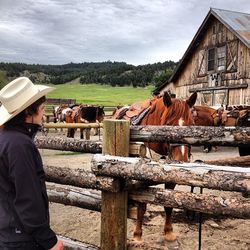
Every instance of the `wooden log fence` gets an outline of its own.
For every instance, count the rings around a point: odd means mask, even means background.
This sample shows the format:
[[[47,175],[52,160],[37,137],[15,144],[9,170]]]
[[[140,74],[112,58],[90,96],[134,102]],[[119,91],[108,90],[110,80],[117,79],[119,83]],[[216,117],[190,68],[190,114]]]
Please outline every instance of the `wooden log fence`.
[[[57,235],[58,239],[62,241],[63,241],[64,247],[65,250],[99,250],[99,248],[93,245],[84,243],[82,242],[76,241],[78,240],[73,240],[69,238],[63,236]]]
[[[244,198],[239,196],[227,197],[208,194],[197,194],[181,191],[165,190],[158,188],[144,188],[146,189],[130,190],[128,198],[129,198],[129,203],[133,201],[146,203],[189,210],[197,211],[209,214],[218,215],[226,215],[238,218],[250,218],[250,199]],[[99,212],[101,212],[101,192],[96,190],[82,189],[62,185],[58,186],[59,185],[48,184],[47,187],[49,199],[53,202],[74,206]],[[133,218],[129,216],[129,210],[126,217]]]
[[[46,173],[46,179],[47,181],[66,185],[70,185],[83,188],[89,188],[94,189],[105,190],[111,192],[118,192],[121,188],[118,180],[114,180],[113,178],[101,177],[97,177],[92,173],[88,171],[86,171],[82,169],[75,169],[56,167],[51,166],[47,165],[43,165]]]
[[[103,124],[101,123],[54,123],[50,122],[52,123],[45,123],[44,122],[43,127],[47,129],[52,128],[76,128],[74,129],[80,128],[84,129],[89,128],[102,128],[103,126]]]
[[[45,149],[51,149],[65,151],[83,152],[86,153],[101,153],[102,151],[102,143],[99,141],[87,140],[71,138],[54,137],[50,136],[37,136],[35,139],[35,143],[38,148]]]
[[[217,127],[195,126],[191,126],[187,127],[183,126],[135,126],[131,128],[130,134],[130,138],[132,141],[149,142],[158,142],[162,143],[166,142],[179,144],[187,144],[195,146],[199,146],[209,144],[215,146],[233,146],[250,145],[250,127]]]
[[[68,169],[45,166],[46,176],[47,181],[84,188],[102,190],[101,197],[102,201],[86,201],[86,196],[75,190],[58,191],[58,188],[53,188],[54,191],[49,190],[49,195],[52,200],[82,207],[92,208],[99,211],[101,205],[101,249],[127,249],[126,235],[126,224],[128,199],[139,202],[156,204],[171,207],[181,208],[218,215],[222,214],[242,218],[250,218],[250,199],[239,196],[228,198],[206,194],[194,194],[183,192],[149,187],[140,189],[135,188],[131,191],[125,183],[137,181],[140,188],[142,183],[149,182],[150,184],[172,182],[182,185],[190,185],[226,191],[235,191],[250,194],[250,171],[249,164],[245,163],[244,167],[221,166],[213,166],[208,164],[155,162],[147,159],[129,158],[129,141],[152,142],[165,142],[182,144],[199,145],[238,146],[245,145],[250,146],[250,128],[238,127],[198,127],[138,126],[129,128],[129,124],[125,121],[113,120],[104,120],[103,126],[104,130],[103,134],[102,155],[95,155],[92,161],[92,172],[86,172],[81,169]],[[64,147],[70,150],[70,145]],[[61,195],[67,198],[60,199]],[[244,158],[249,162],[249,157]],[[96,202],[92,207],[91,202]]]
[[[250,168],[233,167],[206,165],[208,164],[188,163],[179,164],[175,163],[171,164],[164,164],[148,160],[149,159],[115,157],[99,155],[95,155],[92,161],[92,171],[98,176],[106,176],[120,178],[148,181],[152,181],[158,183],[165,183],[170,182],[182,185],[194,186],[227,191],[234,191],[246,193],[250,192]]]
[[[38,148],[43,149],[48,149],[66,151],[80,152],[87,153],[91,153],[93,154],[102,152],[102,142],[100,141],[87,140],[71,138],[54,137],[48,136],[37,136],[35,139],[35,143]],[[144,144],[139,142],[130,142],[129,147],[129,156],[140,157],[145,157],[146,155],[146,148]]]
[[[217,127],[195,126],[186,127],[172,126],[134,126],[130,128],[130,141],[143,142],[153,142],[166,143],[187,144],[195,146],[207,145],[220,146],[229,146],[234,147],[239,146],[250,145],[250,127]],[[65,127],[78,128],[82,127],[88,128],[98,126],[90,123],[88,124],[81,124],[76,123],[68,124],[64,123],[60,124],[55,124],[55,128],[57,125],[59,129],[60,126]],[[54,123],[49,123],[52,128]],[[46,123],[44,127],[47,127]]]

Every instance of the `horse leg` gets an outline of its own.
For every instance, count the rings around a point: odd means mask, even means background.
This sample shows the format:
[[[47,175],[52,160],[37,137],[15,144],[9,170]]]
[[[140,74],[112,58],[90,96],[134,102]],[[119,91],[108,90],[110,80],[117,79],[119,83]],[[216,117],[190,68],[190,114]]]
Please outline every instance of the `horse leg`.
[[[69,127],[67,130],[67,136],[69,139],[70,135],[71,132]]]
[[[137,217],[136,224],[134,232],[134,240],[137,241],[141,241],[142,234],[142,230],[143,218],[146,211],[146,203],[138,203],[137,212]]]
[[[212,150],[212,146],[210,145],[206,145],[208,146],[204,146],[204,152],[208,153]]]
[[[73,128],[69,128],[68,130],[67,137],[74,138],[75,130]]]
[[[248,146],[241,146],[239,147],[238,148],[240,157],[241,156],[245,156],[250,155],[250,147]]]
[[[90,130],[92,129],[86,128],[85,131],[86,131],[85,134],[86,138],[85,136],[86,140],[90,140]]]
[[[84,129],[80,129],[80,139],[84,139],[83,130]]]
[[[164,208],[166,217],[165,220],[164,233],[166,241],[175,241],[176,239],[176,235],[173,231],[173,229],[171,221],[171,216],[173,208],[165,207]],[[166,183],[165,185],[165,189],[174,189],[175,187],[175,183]]]

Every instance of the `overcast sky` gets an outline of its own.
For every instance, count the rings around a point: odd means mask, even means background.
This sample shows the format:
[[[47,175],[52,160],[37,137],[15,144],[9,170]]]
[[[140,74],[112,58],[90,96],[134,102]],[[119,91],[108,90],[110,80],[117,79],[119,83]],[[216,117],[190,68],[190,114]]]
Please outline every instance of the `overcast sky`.
[[[17,62],[47,64],[63,64],[71,62],[79,63],[83,62],[122,61],[135,65],[159,62],[170,60],[177,61],[181,58],[208,12],[210,7],[250,13],[250,0],[148,0],[0,0],[0,61],[7,62]]]

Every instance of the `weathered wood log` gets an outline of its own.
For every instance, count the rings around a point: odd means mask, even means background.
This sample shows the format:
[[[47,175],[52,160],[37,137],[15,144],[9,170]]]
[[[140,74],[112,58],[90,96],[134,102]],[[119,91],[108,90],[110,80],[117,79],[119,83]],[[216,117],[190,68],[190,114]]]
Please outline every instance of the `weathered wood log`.
[[[35,139],[35,143],[38,148],[44,149],[48,149],[66,151],[80,152],[89,153],[101,153],[102,151],[102,142],[100,141],[87,140],[70,138],[55,137],[47,136],[37,136]],[[135,142],[131,142],[129,145],[129,155],[137,157],[135,156],[145,157],[146,155],[146,147],[143,143]]]
[[[58,239],[62,241],[64,245],[64,249],[67,250],[96,250],[100,250],[100,248],[96,246],[92,245],[91,244],[82,242],[68,238],[63,236],[57,235]]]
[[[151,181],[164,183],[171,182],[182,185],[188,185],[223,190],[243,192],[250,193],[250,168],[218,166],[194,163],[186,163],[180,164],[176,163],[170,164],[158,163],[148,159],[130,158],[117,157],[111,156],[95,155],[92,160],[92,171],[97,175],[139,180],[146,181]]]
[[[197,194],[185,192],[169,190],[164,190],[156,188],[148,188],[147,190],[139,191],[141,190],[136,190],[129,194],[129,198],[137,201],[154,204],[161,205],[167,207],[181,208],[189,210],[197,211],[210,214],[219,215],[229,215],[234,217],[243,218],[250,218],[250,199],[238,197],[229,198],[216,196],[209,194],[210,195],[202,194]]]
[[[101,211],[101,191],[90,189],[77,188],[75,187],[63,185],[57,185],[49,183],[47,183],[46,186],[49,199],[52,202],[59,203],[61,204],[74,206],[78,207],[95,211]]]
[[[209,160],[203,162],[207,164],[208,164],[224,166],[230,166],[241,167],[250,168],[250,156],[240,156],[242,157],[226,158],[228,159],[218,160]]]
[[[99,128],[103,126],[103,124],[101,123],[44,123],[43,126],[45,128]]]
[[[96,177],[93,173],[86,171],[82,169],[74,169],[58,167],[54,166],[44,165],[44,169],[46,174],[46,181],[51,182],[68,185],[70,185],[83,188],[87,188],[103,190],[111,192],[118,192],[120,189],[120,185],[118,181],[111,178],[103,177]]]
[[[176,126],[135,126],[131,128],[130,133],[130,137],[131,141],[152,142],[162,142],[177,143],[194,145],[198,146],[206,144],[217,146],[231,146],[250,145],[250,127],[216,127],[194,126],[184,127]]]
[[[218,196],[210,194],[197,194],[181,191],[166,190],[157,188],[148,188],[144,190],[134,190],[129,192],[129,204],[133,201],[178,208],[185,209],[217,215],[226,215],[239,218],[250,218],[250,200],[239,196],[228,197]],[[100,212],[101,208],[101,191],[89,190],[72,187],[62,186],[47,184],[47,188],[49,199],[49,201],[69,205]],[[134,218],[134,216],[129,216],[132,214],[128,211],[128,218]]]
[[[35,138],[35,143],[38,148],[49,149],[59,150],[66,151],[82,152],[87,153],[101,153],[102,151],[102,143],[99,141],[95,141],[79,139],[58,137],[40,136]]]

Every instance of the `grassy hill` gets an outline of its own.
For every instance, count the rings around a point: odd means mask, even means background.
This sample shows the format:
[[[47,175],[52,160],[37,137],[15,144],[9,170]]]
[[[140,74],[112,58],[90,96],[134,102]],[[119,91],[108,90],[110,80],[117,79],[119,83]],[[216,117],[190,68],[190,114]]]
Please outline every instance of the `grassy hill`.
[[[111,87],[110,85],[88,84],[83,84],[72,84],[50,85],[56,87],[56,90],[50,93],[47,97],[54,98],[69,98],[76,99],[77,103],[90,104],[95,104],[107,106],[126,105],[134,103],[134,102],[147,99],[151,97],[151,92],[154,88],[153,86],[149,86],[142,88],[136,88],[128,86],[124,87]]]
[[[1,70],[0,71],[0,89],[5,86],[5,85],[8,81],[6,76],[6,72]]]

